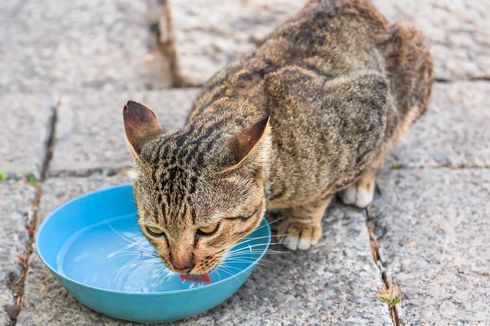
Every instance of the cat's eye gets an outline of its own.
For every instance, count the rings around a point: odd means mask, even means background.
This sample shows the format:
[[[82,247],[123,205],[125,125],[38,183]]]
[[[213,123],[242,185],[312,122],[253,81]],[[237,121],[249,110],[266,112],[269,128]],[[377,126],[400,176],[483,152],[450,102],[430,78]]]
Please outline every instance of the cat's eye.
[[[197,232],[198,234],[202,235],[209,236],[213,234],[218,230],[219,224],[220,223],[215,223],[217,224],[214,224],[199,228]]]
[[[151,235],[155,237],[161,237],[165,235],[165,232],[162,230],[158,228],[154,227],[147,226],[146,229],[147,232]]]

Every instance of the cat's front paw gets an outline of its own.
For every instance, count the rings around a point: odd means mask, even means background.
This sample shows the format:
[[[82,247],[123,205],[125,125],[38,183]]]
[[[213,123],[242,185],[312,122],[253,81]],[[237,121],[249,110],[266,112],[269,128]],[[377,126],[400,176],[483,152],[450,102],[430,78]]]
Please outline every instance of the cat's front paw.
[[[321,224],[317,225],[307,225],[299,224],[295,221],[291,221],[285,220],[279,225],[278,230],[279,241],[287,248],[291,250],[304,250],[308,249],[318,243],[322,235],[322,229]]]

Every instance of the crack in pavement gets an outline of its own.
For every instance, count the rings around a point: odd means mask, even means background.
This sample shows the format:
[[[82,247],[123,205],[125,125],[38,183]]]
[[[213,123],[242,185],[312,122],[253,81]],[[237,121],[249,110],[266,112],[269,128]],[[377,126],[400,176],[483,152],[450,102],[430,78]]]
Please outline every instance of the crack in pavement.
[[[101,176],[108,177],[119,176],[123,176],[127,175],[129,171],[133,168],[129,166],[128,167],[114,168],[93,168],[81,170],[60,170],[48,173],[47,178],[73,177],[84,177]]]
[[[371,216],[370,216],[368,208],[364,208],[364,212],[366,219],[365,225],[368,231],[369,236],[370,240],[370,246],[371,252],[373,259],[381,274],[381,277],[387,291],[389,291],[393,286],[392,282],[386,272],[384,267],[384,263],[381,257],[379,252],[379,248],[373,228],[370,224]],[[400,326],[399,317],[396,305],[390,307],[387,303],[387,306],[390,312],[390,317],[392,321],[394,326]]]
[[[36,188],[34,197],[31,202],[31,206],[29,211],[31,216],[28,218],[26,227],[28,231],[29,236],[24,253],[21,260],[21,271],[14,283],[14,286],[12,290],[16,305],[15,313],[11,317],[12,325],[16,325],[16,320],[21,310],[22,298],[23,295],[30,257],[33,251],[34,237],[38,214],[39,205],[41,200],[43,183],[46,179],[50,161],[51,161],[55,139],[55,135],[57,119],[57,113],[60,102],[56,102],[51,108],[51,115],[48,126],[49,132],[47,140],[45,144],[45,148],[40,180],[35,186]]]
[[[440,169],[450,169],[454,170],[475,169],[490,169],[490,164],[484,164],[462,163],[457,163],[459,164],[451,163],[445,163],[447,164],[429,165],[417,165],[409,166],[395,164],[390,167],[390,170],[417,170]]]
[[[486,81],[490,81],[490,76],[478,76],[476,77],[471,77],[459,79],[455,79],[439,78],[435,78],[435,82],[437,83],[441,83],[445,84],[452,83],[463,82],[467,81],[471,82]]]
[[[150,33],[155,37],[158,49],[167,59],[169,61],[171,78],[172,88],[179,88],[192,86],[182,78],[179,66],[179,61],[175,44],[175,39],[173,27],[173,22],[171,9],[168,1],[157,1],[159,2],[153,6],[155,11],[160,11],[161,13],[156,21],[150,27]]]

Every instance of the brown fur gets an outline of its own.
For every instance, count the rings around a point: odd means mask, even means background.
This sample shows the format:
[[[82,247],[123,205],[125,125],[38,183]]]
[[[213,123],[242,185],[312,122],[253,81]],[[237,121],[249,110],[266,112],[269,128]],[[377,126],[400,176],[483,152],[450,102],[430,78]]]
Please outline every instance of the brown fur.
[[[279,229],[287,246],[292,249],[305,249],[316,243],[321,235],[321,217],[332,196],[343,189],[345,200],[361,207],[374,189],[373,166],[378,166],[394,144],[427,108],[433,78],[431,57],[421,33],[407,23],[400,23],[390,26],[367,0],[312,0],[294,17],[273,32],[252,56],[226,66],[205,84],[183,128],[174,132],[152,133],[143,145],[128,138],[133,150],[139,177],[135,183],[135,192],[142,230],[154,244],[169,267],[193,264],[192,273],[206,272],[218,265],[228,248],[257,226],[266,208],[278,210],[284,217]],[[196,228],[221,222],[220,230],[212,236],[196,239]],[[166,232],[166,238],[154,239],[145,230],[146,226],[157,226]],[[124,123],[132,124],[132,118]]]

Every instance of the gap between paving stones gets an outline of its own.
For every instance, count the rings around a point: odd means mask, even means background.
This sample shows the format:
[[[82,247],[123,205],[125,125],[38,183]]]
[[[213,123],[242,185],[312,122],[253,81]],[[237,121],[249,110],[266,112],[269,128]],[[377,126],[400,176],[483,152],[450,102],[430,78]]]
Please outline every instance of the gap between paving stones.
[[[168,61],[171,81],[171,88],[182,88],[190,86],[181,76],[179,68],[179,62],[176,50],[172,15],[170,7],[169,0],[160,0],[158,4],[155,4],[154,12],[161,13],[157,19],[157,21],[150,26],[150,31],[155,37],[159,51],[165,56]]]
[[[27,275],[29,260],[33,250],[34,237],[39,206],[41,200],[43,183],[46,179],[50,161],[52,157],[54,144],[57,119],[57,111],[60,103],[58,102],[51,107],[49,123],[48,128],[49,132],[45,147],[40,179],[35,185],[35,192],[34,197],[31,202],[30,215],[28,218],[26,227],[28,231],[29,236],[24,253],[20,259],[21,267],[21,271],[18,277],[15,281],[12,291],[16,304],[16,308],[15,315],[11,316],[12,321],[12,325],[16,325],[16,321],[17,317],[20,312],[26,277]]]
[[[459,170],[470,169],[490,169],[490,165],[484,164],[451,164],[429,165],[407,166],[395,164],[388,169],[393,170],[415,170],[444,169]]]
[[[434,82],[435,81],[437,83],[445,83],[443,84],[450,83],[454,83],[467,81],[471,82],[484,81],[482,82],[490,81],[490,76],[480,76],[482,77],[477,77],[462,79],[453,79],[439,78],[435,78]]]
[[[371,251],[372,257],[381,274],[381,278],[385,286],[385,289],[388,290],[392,288],[393,284],[386,272],[384,267],[384,263],[381,257],[379,252],[379,248],[373,228],[370,223],[370,217],[369,210],[365,207],[364,212],[366,219],[366,227],[368,231]],[[396,305],[392,307],[387,305],[390,313],[390,317],[392,321],[394,326],[400,326]]]
[[[96,168],[80,170],[61,170],[52,172],[48,172],[47,177],[48,178],[73,177],[77,178],[97,176],[111,177],[116,176],[126,176],[132,168],[128,166],[129,167],[113,168]]]

